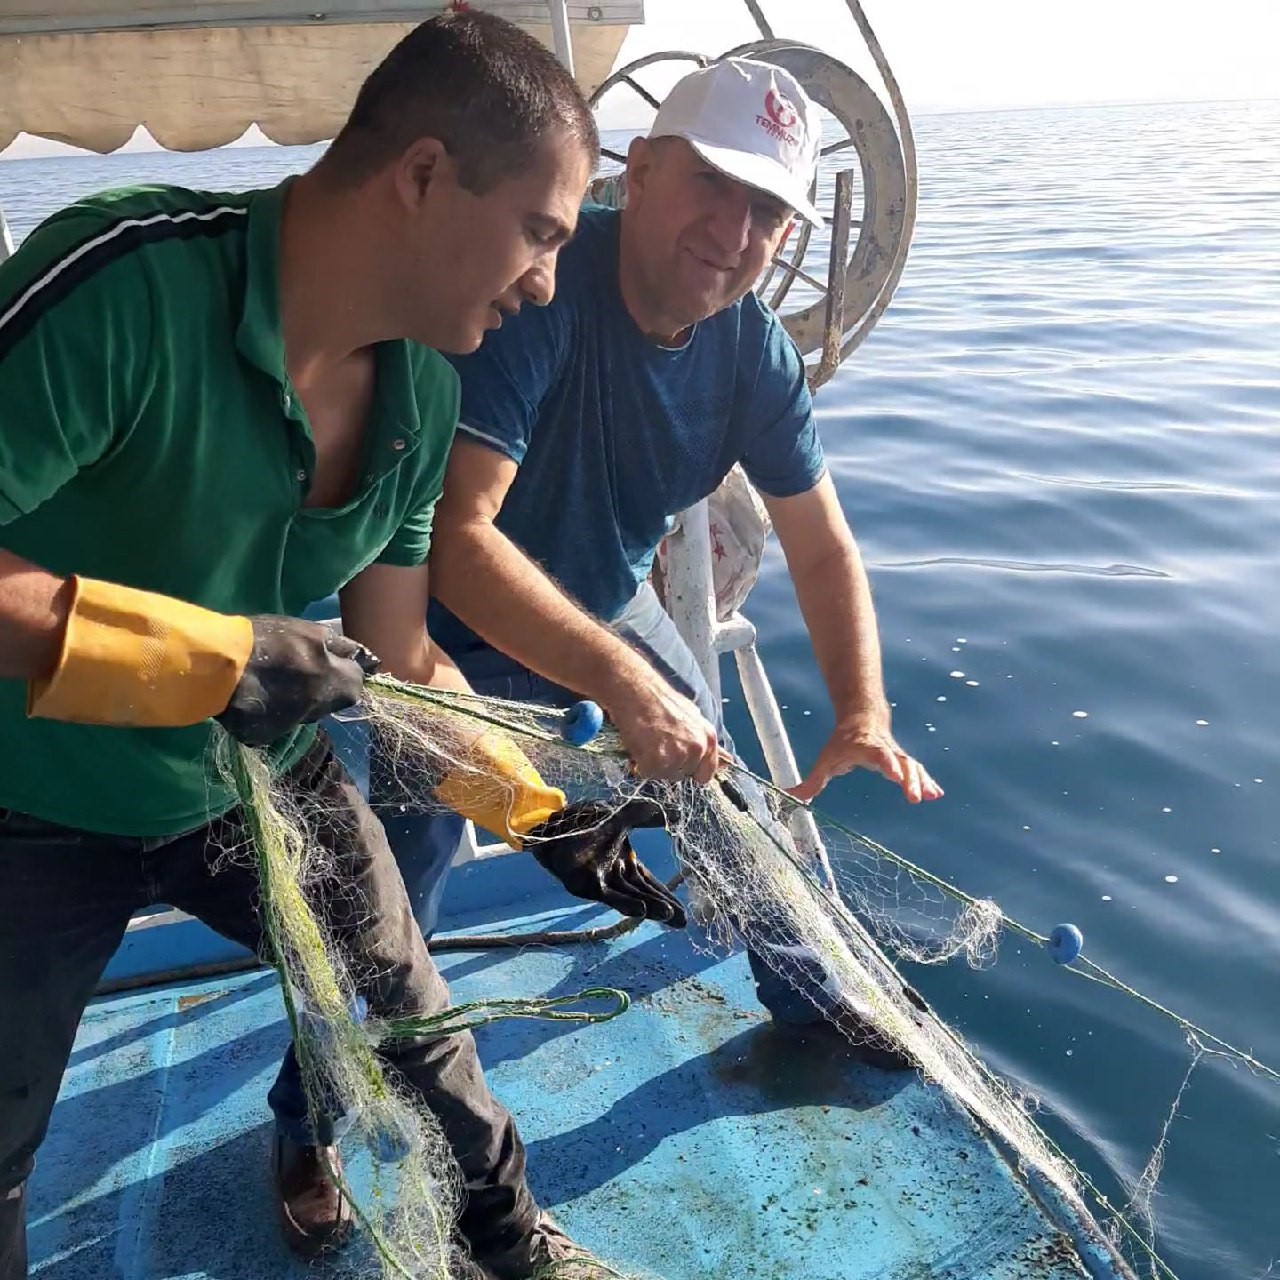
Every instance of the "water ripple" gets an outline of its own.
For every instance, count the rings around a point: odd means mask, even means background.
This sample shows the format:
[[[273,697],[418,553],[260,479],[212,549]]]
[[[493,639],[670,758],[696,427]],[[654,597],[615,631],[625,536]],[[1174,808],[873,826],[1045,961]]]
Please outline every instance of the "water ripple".
[[[1088,576],[1169,578],[1174,576],[1158,569],[1128,564],[1095,565],[1065,563],[1033,562],[957,556],[943,556],[920,560],[877,561],[884,568],[927,568],[952,565],[1031,573],[1062,573]]]
[[[1095,478],[1074,476],[1038,474],[1023,472],[1009,472],[1013,477],[1039,484],[1131,492],[1144,492],[1148,491],[1203,495],[1230,498],[1247,498],[1258,496],[1257,492],[1246,489],[1198,484],[1188,480],[1176,481]]]
[[[1280,661],[1280,363],[1280,102],[951,115],[917,120],[921,201],[914,243],[897,296],[868,341],[818,397],[818,419],[837,488],[871,566],[897,737],[936,773],[948,794],[937,806],[907,806],[882,780],[860,771],[831,785],[820,801],[830,812],[1043,931],[1068,918],[1084,929],[1087,953],[1204,1026],[1279,1061],[1280,930]],[[1188,1060],[1181,1036],[1149,1011],[1070,979],[1033,949],[1006,946],[999,966],[977,975],[951,966],[912,974],[925,995],[1015,1079],[1048,1101],[1047,1123],[1092,1174],[1135,1174],[1144,1164]],[[1210,1062],[1198,1075],[1173,1136],[1158,1203],[1166,1256],[1181,1280],[1260,1277],[1276,1255],[1277,1089],[1243,1071]],[[222,192],[306,168],[319,148],[0,163],[0,190],[17,236],[77,194],[113,184],[172,180]],[[814,759],[830,729],[830,710],[780,554],[771,553],[748,607],[802,765]],[[730,730],[749,752],[751,739],[731,663],[724,668]],[[808,269],[825,273],[828,238],[814,235]],[[799,285],[790,302],[813,301]]]

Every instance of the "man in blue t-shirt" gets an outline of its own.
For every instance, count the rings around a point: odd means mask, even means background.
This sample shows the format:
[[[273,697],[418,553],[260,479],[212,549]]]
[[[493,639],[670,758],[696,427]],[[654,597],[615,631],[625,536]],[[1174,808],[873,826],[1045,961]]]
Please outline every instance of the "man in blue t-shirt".
[[[835,775],[866,766],[897,782],[910,802],[939,798],[942,790],[893,738],[882,680],[877,628],[867,576],[823,460],[801,356],[778,320],[750,291],[796,214],[822,224],[808,196],[819,149],[817,109],[789,73],[766,63],[730,58],[684,77],[662,105],[650,134],[629,149],[625,209],[586,208],[559,260],[554,300],[508,318],[475,353],[454,359],[462,384],[460,422],[440,509],[429,631],[478,689],[504,696],[559,703],[590,696],[612,713],[624,687],[634,709],[636,648],[723,732],[720,716],[693,659],[646,581],[657,549],[677,513],[713,492],[737,462],[761,493],[779,537],[837,720],[834,732],[794,795],[809,800]],[[433,930],[446,871],[463,832],[454,816],[392,816],[387,827],[425,933]],[[782,1021],[814,1022],[822,1016],[752,955],[762,1000]],[[822,972],[814,957],[812,997],[822,1004]],[[643,735],[630,718],[631,748]],[[643,772],[662,776],[650,759]]]
[[[575,238],[561,253],[553,302],[511,316],[474,354],[454,359],[463,386],[460,425],[437,521],[450,535],[437,539],[429,630],[477,688],[504,696],[563,703],[587,695],[611,711],[621,681],[635,694],[629,661],[637,648],[723,732],[719,714],[692,656],[646,582],[655,553],[675,514],[713,492],[736,462],[760,491],[778,535],[835,713],[836,728],[795,795],[810,800],[832,777],[859,766],[877,770],[898,784],[910,802],[938,798],[942,790],[893,738],[882,681],[877,627],[866,574],[824,463],[800,355],[777,318],[750,290],[777,250],[793,213],[822,223],[807,196],[817,157],[819,127],[814,106],[785,70],[734,58],[689,75],[671,91],[647,138],[634,140],[628,158],[625,209],[584,208]],[[388,821],[389,833],[425,933],[433,930],[447,868],[463,832],[455,817],[404,815]],[[823,974],[815,961],[810,1000],[796,994],[753,954],[761,999],[781,1021],[818,1021]]]

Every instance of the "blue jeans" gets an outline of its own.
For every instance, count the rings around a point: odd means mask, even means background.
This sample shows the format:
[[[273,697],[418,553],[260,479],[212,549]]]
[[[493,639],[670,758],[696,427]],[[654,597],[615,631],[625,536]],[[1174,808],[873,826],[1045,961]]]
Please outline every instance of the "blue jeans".
[[[464,837],[465,820],[452,812],[402,812],[398,806],[380,807],[376,778],[379,770],[370,768],[375,779],[371,801],[382,820],[391,849],[399,865],[417,923],[428,942],[436,930],[448,874]],[[808,1026],[823,1020],[823,1012],[838,1009],[842,1003],[817,953],[784,940],[773,942],[759,936],[748,957],[759,1000],[779,1023]],[[721,706],[717,704],[691,652],[650,586],[645,583],[612,626],[641,651],[678,691],[691,699],[715,727],[725,750],[733,753],[733,743],[725,731]],[[459,664],[473,689],[481,695],[562,708],[573,704],[581,696],[521,668],[512,673],[509,660],[505,673],[487,673]],[[312,1142],[296,1058],[290,1051],[267,1098],[282,1132],[299,1142]],[[738,781],[752,814],[768,825],[777,825],[761,790],[750,779]],[[803,992],[778,975],[758,952],[773,951],[799,979]],[[339,1120],[334,1127],[339,1137],[348,1125]]]

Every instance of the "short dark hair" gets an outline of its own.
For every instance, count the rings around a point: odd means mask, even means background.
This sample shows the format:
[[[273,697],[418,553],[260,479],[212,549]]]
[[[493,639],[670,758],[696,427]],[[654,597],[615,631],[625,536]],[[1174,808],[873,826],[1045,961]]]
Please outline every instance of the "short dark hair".
[[[321,166],[339,180],[359,183],[393,161],[420,137],[437,137],[458,165],[461,185],[481,195],[504,179],[526,171],[534,156],[534,145],[551,129],[559,127],[580,143],[593,168],[599,156],[599,136],[592,112],[571,74],[547,47],[516,25],[491,13],[457,10],[426,20],[406,35],[364,81],[348,119],[321,161]]]

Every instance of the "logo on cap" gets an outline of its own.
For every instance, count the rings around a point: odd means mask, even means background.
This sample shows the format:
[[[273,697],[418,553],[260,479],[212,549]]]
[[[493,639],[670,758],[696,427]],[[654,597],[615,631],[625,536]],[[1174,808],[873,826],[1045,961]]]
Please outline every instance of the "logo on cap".
[[[766,96],[766,110],[771,119],[784,129],[788,129],[797,122],[797,113],[792,103],[772,88]]]
[[[771,87],[765,98],[765,115],[756,115],[756,123],[774,138],[793,146],[799,146],[799,139],[790,131],[797,122],[798,114],[793,104]]]

